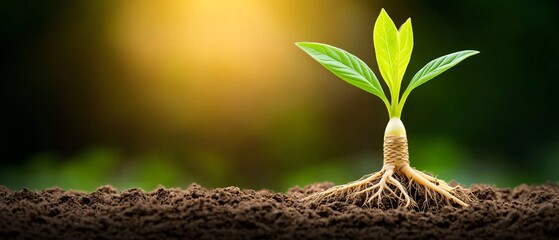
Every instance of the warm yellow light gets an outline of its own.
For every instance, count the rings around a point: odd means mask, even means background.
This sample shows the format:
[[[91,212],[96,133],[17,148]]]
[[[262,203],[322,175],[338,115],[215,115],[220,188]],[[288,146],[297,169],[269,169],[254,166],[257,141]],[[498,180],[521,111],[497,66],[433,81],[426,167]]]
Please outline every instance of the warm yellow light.
[[[282,114],[291,106],[307,106],[321,83],[307,80],[320,68],[307,68],[310,63],[293,44],[311,35],[318,40],[325,35],[335,39],[345,33],[335,31],[337,25],[330,22],[319,25],[324,17],[349,12],[338,4],[322,5],[322,1],[316,0],[310,1],[212,0],[165,0],[161,1],[138,0],[119,2],[109,22],[109,39],[129,78],[127,84],[133,89],[135,101],[141,106],[144,117],[155,119],[161,124],[174,129],[206,130],[215,129],[223,135],[223,129],[255,129],[266,120]],[[355,3],[341,6],[352,6],[350,12],[354,10]]]

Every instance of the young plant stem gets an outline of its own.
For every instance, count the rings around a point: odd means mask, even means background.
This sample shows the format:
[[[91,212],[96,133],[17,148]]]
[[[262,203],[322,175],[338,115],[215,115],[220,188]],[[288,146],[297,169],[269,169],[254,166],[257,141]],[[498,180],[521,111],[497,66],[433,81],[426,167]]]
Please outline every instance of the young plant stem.
[[[396,114],[398,113],[398,109],[399,95],[396,91],[391,89],[390,93],[391,95],[391,108],[389,111],[389,116],[391,119],[395,117],[400,117]]]
[[[404,166],[409,166],[409,158],[408,143],[405,128],[401,120],[397,117],[392,117],[386,127],[383,144],[383,168],[387,168],[396,169],[397,172]]]
[[[408,97],[410,92],[412,92],[408,89],[406,89],[403,94],[399,102],[397,107],[396,108],[396,116],[401,117],[401,116],[403,109],[403,108]]]

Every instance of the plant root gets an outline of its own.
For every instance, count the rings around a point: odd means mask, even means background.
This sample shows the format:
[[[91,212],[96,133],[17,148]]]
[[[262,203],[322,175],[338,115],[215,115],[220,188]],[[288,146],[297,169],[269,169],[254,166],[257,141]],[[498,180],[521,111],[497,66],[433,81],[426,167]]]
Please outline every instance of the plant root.
[[[385,165],[381,171],[365,176],[358,180],[347,184],[332,187],[322,192],[313,194],[303,199],[304,202],[320,204],[336,201],[343,201],[371,208],[389,209],[401,207],[419,210],[421,211],[433,208],[440,208],[444,206],[461,206],[466,207],[468,202],[472,202],[472,194],[466,189],[459,186],[453,187],[444,182],[426,173],[411,168],[408,163],[397,168],[393,165]]]

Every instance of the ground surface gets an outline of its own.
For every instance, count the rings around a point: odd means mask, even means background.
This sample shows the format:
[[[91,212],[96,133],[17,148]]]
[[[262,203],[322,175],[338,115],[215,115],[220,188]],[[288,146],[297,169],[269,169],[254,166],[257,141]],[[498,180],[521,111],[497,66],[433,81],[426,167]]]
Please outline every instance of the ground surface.
[[[423,212],[395,209],[384,211],[376,209],[367,209],[341,201],[319,206],[306,206],[298,202],[299,198],[332,185],[326,184],[314,184],[303,189],[293,188],[285,194],[268,191],[242,190],[232,187],[209,190],[194,184],[185,189],[170,189],[158,188],[151,192],[145,192],[139,189],[122,190],[119,194],[113,187],[104,186],[92,193],[70,191],[54,188],[41,191],[16,191],[0,186],[0,239],[378,239],[559,239],[559,184],[549,184],[534,186],[520,186],[514,189],[497,189],[486,186],[472,186],[471,191],[481,200],[467,208],[445,208]]]

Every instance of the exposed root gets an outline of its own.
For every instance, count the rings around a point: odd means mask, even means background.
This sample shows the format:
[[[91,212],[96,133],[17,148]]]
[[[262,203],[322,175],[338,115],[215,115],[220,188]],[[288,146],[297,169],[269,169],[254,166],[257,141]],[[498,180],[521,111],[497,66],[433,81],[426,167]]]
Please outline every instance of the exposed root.
[[[466,189],[459,186],[453,187],[442,181],[426,173],[410,168],[409,161],[408,144],[404,126],[400,119],[396,117],[391,119],[386,128],[383,149],[383,159],[384,165],[382,170],[376,173],[364,176],[360,180],[346,184],[333,187],[322,192],[316,193],[303,199],[303,201],[320,204],[325,202],[338,201],[343,201],[362,205],[367,207],[384,209],[402,207],[423,210],[430,208],[439,208],[443,206],[461,206],[466,207],[472,200],[472,194]]]
[[[332,187],[322,192],[316,193],[303,199],[303,201],[310,203],[323,203],[335,201],[343,201],[368,207],[386,209],[401,207],[422,210],[430,208],[439,208],[446,205],[463,206],[468,206],[468,202],[472,201],[471,194],[468,190],[459,186],[455,187],[451,187],[447,183],[432,176],[412,168],[407,164],[397,168],[390,165],[386,166],[380,171],[363,177],[359,180],[346,184]]]

